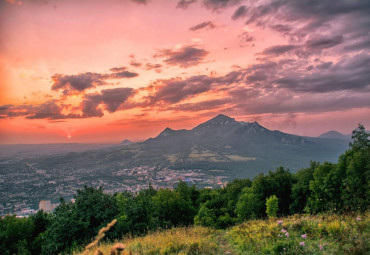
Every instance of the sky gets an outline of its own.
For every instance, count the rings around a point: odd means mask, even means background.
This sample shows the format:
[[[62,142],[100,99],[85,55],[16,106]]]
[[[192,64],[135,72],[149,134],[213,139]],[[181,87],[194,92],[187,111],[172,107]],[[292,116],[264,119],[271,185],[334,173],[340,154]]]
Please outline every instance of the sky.
[[[221,113],[240,121],[257,122],[269,129],[307,136],[317,136],[332,129],[348,135],[360,123],[369,129],[370,123],[370,0],[302,0],[298,1],[278,0],[130,0],[0,0],[0,143],[103,143],[108,142],[117,143],[125,139],[140,141],[156,136],[167,127],[174,129],[189,129]]]

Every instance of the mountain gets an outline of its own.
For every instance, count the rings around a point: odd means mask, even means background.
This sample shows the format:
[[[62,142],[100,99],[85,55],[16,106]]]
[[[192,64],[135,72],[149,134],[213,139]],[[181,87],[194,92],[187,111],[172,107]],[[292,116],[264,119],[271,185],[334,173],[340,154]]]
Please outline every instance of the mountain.
[[[125,146],[133,144],[133,142],[129,141],[131,140],[126,139],[124,140],[120,143],[120,145]]]
[[[343,139],[329,139],[306,137],[286,133],[276,130],[270,130],[255,122],[245,122],[239,121],[221,114],[189,130],[184,129],[175,130],[168,127],[161,132],[156,137],[147,139],[143,142],[102,150],[78,153],[71,153],[61,157],[53,159],[49,158],[39,162],[43,168],[48,167],[50,163],[59,164],[65,168],[68,163],[74,168],[92,168],[108,172],[120,167],[156,166],[158,168],[169,168],[175,170],[197,169],[204,171],[222,172],[233,178],[253,177],[259,173],[274,170],[281,165],[294,171],[308,166],[310,161],[328,161],[335,162],[340,154],[344,152],[348,146],[348,141]],[[45,166],[42,162],[48,162]]]
[[[275,169],[280,166],[284,166],[294,170],[308,166],[310,161],[330,161],[335,162],[340,154],[344,152],[349,142],[342,139],[325,139],[299,136],[265,128],[256,122],[242,122],[221,114],[189,130],[174,130],[166,127],[157,137],[149,139],[140,144],[141,156],[146,155],[154,160],[158,157],[163,157],[168,165],[175,169],[223,170],[235,177],[252,177],[259,173]]]
[[[319,136],[319,138],[323,138],[338,139],[351,139],[351,135],[346,135],[339,133],[341,132],[333,131],[329,131],[325,133],[324,133]]]
[[[336,162],[338,158],[348,147],[348,140],[331,138],[305,137],[289,134],[276,130],[270,130],[255,122],[241,122],[224,115],[219,115],[189,130],[184,129],[176,130],[167,127],[155,137],[141,142],[120,146],[114,146],[83,151],[69,150],[74,152],[49,155],[47,153],[30,157],[21,153],[11,156],[0,157],[0,204],[5,205],[11,201],[15,204],[16,208],[37,205],[40,200],[50,199],[56,201],[61,197],[72,197],[76,190],[86,185],[95,187],[104,186],[105,191],[112,193],[127,190],[134,192],[147,187],[149,181],[156,187],[172,187],[181,179],[196,185],[201,188],[205,187],[222,185],[226,182],[236,178],[252,178],[259,174],[274,170],[280,166],[288,168],[293,172],[309,166],[310,161],[328,162]],[[4,208],[6,212],[11,212],[12,208]]]

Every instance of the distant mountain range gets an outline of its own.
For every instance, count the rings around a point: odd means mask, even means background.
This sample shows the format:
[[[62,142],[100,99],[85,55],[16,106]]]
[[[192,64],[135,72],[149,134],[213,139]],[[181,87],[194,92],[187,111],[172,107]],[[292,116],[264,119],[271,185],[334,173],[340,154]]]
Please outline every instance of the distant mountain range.
[[[335,131],[329,131],[325,133],[324,133],[319,136],[319,138],[323,138],[338,139],[347,139],[347,140],[351,139],[351,134],[345,135],[339,132]]]
[[[310,161],[327,161],[336,162],[339,155],[347,149],[349,141],[341,136],[333,136],[333,131],[318,137],[304,137],[286,133],[276,130],[272,131],[255,122],[242,122],[221,114],[189,130],[174,130],[170,128],[164,129],[158,136],[139,143],[132,143],[125,139],[121,145],[81,152],[76,152],[55,156],[49,155],[37,160],[37,164],[43,169],[63,167],[69,167],[75,169],[87,169],[92,168],[100,172],[107,174],[115,169],[139,166],[155,166],[159,168],[168,168],[176,170],[183,169],[199,169],[204,171],[223,172],[234,178],[254,177],[256,174],[273,170],[281,165],[294,171],[308,166]]]
[[[112,193],[125,190],[136,191],[146,187],[149,181],[157,187],[173,187],[180,178],[199,187],[216,187],[236,178],[252,178],[259,174],[274,170],[280,166],[288,168],[293,172],[299,169],[308,167],[311,160],[321,162],[327,161],[336,162],[338,158],[348,147],[349,139],[310,137],[304,137],[267,129],[256,122],[241,122],[224,115],[219,115],[189,130],[174,130],[170,128],[166,128],[155,137],[142,142],[132,143],[125,139],[121,144],[101,145],[68,144],[58,145],[5,145],[0,147],[0,213],[2,204],[5,211],[9,212],[29,206],[37,207],[39,201],[47,199],[58,201],[59,197],[71,197],[77,189],[87,185],[96,187],[103,186],[106,191]],[[5,207],[8,203],[14,204],[14,207]]]

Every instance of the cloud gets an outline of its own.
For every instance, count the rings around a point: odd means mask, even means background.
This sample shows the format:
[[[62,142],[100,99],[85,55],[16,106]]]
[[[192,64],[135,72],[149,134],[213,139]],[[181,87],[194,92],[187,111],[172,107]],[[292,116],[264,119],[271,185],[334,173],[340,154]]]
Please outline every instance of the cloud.
[[[141,67],[142,65],[142,63],[138,62],[135,61],[135,60],[131,60],[133,61],[130,61],[130,65],[136,67]]]
[[[159,51],[154,57],[157,57],[166,58],[163,60],[166,64],[175,66],[176,65],[186,68],[192,66],[200,64],[205,57],[209,54],[209,52],[203,49],[196,48],[195,46],[185,46],[177,50],[165,49]]]
[[[145,68],[147,70],[153,70],[153,69],[158,73],[162,72],[162,66],[163,65],[159,64],[146,63]]]
[[[256,40],[255,37],[254,37],[248,32],[244,32],[238,36],[240,43],[240,47],[243,47]]]
[[[243,5],[239,7],[238,8],[234,13],[232,17],[233,21],[234,20],[245,17],[247,13],[247,7],[244,5]]]
[[[118,109],[127,99],[135,94],[135,90],[131,88],[115,88],[113,89],[109,89],[103,90],[99,93],[89,94],[84,95],[82,102],[78,108],[68,104],[64,104],[60,101],[53,99],[41,104],[31,105],[21,105],[17,106],[13,105],[6,105],[0,106],[0,118],[24,117],[28,119],[47,119],[51,120],[76,118],[102,117],[104,115],[103,110],[100,106],[103,106],[110,114],[118,110]],[[62,113],[64,112],[70,112],[68,113]]]
[[[211,21],[206,21],[204,22],[203,22],[194,26],[190,27],[189,30],[194,31],[196,31],[202,29],[213,29],[217,26]]]
[[[180,102],[182,100],[194,97],[199,94],[209,91],[214,80],[214,79],[204,75],[200,75],[198,76],[193,76],[189,78],[185,79],[176,78],[167,80],[159,80],[146,89],[150,90],[150,94],[147,98],[149,105],[153,105],[159,103],[171,104]]]
[[[110,72],[122,72],[127,70],[127,67],[114,67],[108,70],[112,71]]]
[[[40,104],[32,105],[20,105],[16,106],[14,105],[10,105],[0,106],[0,116],[3,118],[24,117],[28,119],[53,119],[51,120],[57,119],[76,118],[80,115],[71,113],[67,114],[62,113],[63,110],[69,107],[68,105],[58,104],[58,100],[49,100],[44,103]]]
[[[111,89],[102,90],[101,93],[90,94],[86,94],[83,99],[81,108],[82,110],[82,117],[86,118],[89,117],[103,117],[103,112],[99,105],[103,105],[108,112],[112,113],[116,111],[119,107],[122,104],[131,96],[134,94],[134,89],[130,88],[117,88]]]
[[[216,99],[203,101],[195,103],[190,103],[178,104],[174,106],[170,106],[169,105],[168,110],[182,111],[194,112],[198,111],[213,110],[222,108],[226,105],[231,102],[230,98],[223,98],[221,99]]]
[[[150,1],[148,0],[132,0],[130,1],[134,2],[138,4],[142,4],[145,5]]]
[[[90,72],[82,73],[76,75],[72,75],[54,74],[51,78],[53,82],[52,90],[57,91],[63,88],[64,94],[68,94],[71,92],[82,92],[88,89],[93,88],[100,86],[107,85],[107,80],[112,79],[132,78],[138,76],[138,74],[133,72],[127,71],[125,67],[117,67],[115,68],[111,68],[112,73],[108,74],[94,73]]]
[[[265,49],[261,54],[268,55],[272,55],[274,56],[279,55],[290,52],[298,47],[299,46],[293,45],[276,45]]]
[[[178,2],[176,8],[187,9],[191,4],[196,2],[196,0],[182,0]]]
[[[239,4],[242,1],[238,0],[203,0],[203,5],[208,9],[212,10],[213,12],[220,11],[223,9]]]
[[[287,37],[290,41],[292,45],[303,45],[302,57],[309,56],[313,50],[318,54],[322,54],[323,50],[336,47],[336,53],[346,54],[350,51],[354,51],[358,53],[362,50],[369,50],[370,35],[367,30],[370,26],[370,1],[353,1],[341,0],[335,1],[335,4],[327,1],[305,0],[296,1],[276,0],[271,0],[267,1],[250,1],[237,8],[231,18],[234,20],[239,19],[244,19],[246,24],[265,28],[269,28]]]
[[[342,43],[343,41],[343,36],[341,35],[337,35],[339,36],[331,37],[325,37],[313,38],[309,40],[306,42],[306,46],[310,48],[321,49],[323,49],[330,48]]]

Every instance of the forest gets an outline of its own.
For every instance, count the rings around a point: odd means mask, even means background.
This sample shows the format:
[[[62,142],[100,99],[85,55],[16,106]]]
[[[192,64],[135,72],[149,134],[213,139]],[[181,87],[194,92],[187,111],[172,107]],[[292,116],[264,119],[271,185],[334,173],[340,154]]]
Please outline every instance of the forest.
[[[218,229],[225,229],[240,223],[252,220],[300,214],[314,215],[328,213],[336,215],[367,212],[370,204],[370,133],[360,124],[352,133],[352,140],[347,151],[340,156],[336,164],[325,162],[311,162],[309,166],[293,174],[282,166],[268,173],[259,175],[252,179],[236,179],[222,188],[212,189],[199,189],[180,181],[174,189],[162,189],[156,190],[151,187],[134,194],[129,192],[117,193],[113,195],[105,194],[103,188],[85,187],[74,195],[75,202],[66,201],[61,197],[59,206],[51,213],[39,212],[27,218],[18,218],[14,215],[0,218],[0,250],[2,254],[69,254],[79,249],[92,241],[100,229],[116,218],[118,222],[106,235],[104,240],[111,241],[119,239],[126,235],[135,236],[143,236],[154,231],[196,225]]]

